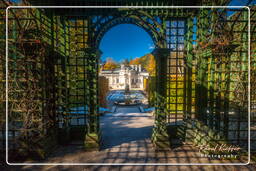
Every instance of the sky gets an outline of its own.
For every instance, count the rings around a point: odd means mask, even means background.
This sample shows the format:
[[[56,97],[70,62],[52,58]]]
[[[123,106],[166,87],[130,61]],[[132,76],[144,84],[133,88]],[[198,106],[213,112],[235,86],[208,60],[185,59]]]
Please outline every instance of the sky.
[[[122,24],[115,26],[112,28],[105,34],[100,43],[100,49],[102,52],[101,60],[104,61],[109,57],[113,58],[116,62],[120,62],[125,59],[129,59],[128,60],[132,59],[136,57],[140,57],[148,53],[152,52],[153,48],[154,50],[154,45],[153,41],[148,33],[143,29],[135,25],[131,24]]]
[[[229,2],[229,6],[242,6],[247,4],[249,0],[232,0],[230,4]],[[256,0],[254,0],[249,4],[256,4]]]

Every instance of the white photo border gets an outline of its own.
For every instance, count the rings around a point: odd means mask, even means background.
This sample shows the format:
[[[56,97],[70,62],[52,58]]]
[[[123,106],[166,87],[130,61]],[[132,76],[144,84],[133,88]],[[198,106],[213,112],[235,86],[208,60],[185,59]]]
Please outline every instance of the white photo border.
[[[250,8],[247,6],[8,6],[6,9],[6,67],[6,122],[6,157],[6,163],[9,165],[102,165],[106,166],[121,165],[125,166],[126,165],[131,165],[160,166],[185,165],[246,165],[250,164],[250,155],[251,157],[250,150],[250,116],[251,112],[250,105],[250,47],[251,41],[250,34],[251,30],[250,19]],[[11,9],[26,9],[37,8],[41,8],[39,9],[49,8],[53,9],[60,8],[89,8],[125,8],[129,8],[133,9],[140,8],[144,8],[146,9],[153,8],[175,9],[180,8],[186,9],[219,8],[244,8],[248,9],[248,161],[245,163],[10,163],[8,160],[8,10]]]

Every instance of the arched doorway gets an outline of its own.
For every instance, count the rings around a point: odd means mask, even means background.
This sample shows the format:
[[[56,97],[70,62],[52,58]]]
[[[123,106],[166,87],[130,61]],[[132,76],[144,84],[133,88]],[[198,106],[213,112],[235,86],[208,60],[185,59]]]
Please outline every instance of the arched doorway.
[[[178,83],[186,81],[183,79],[180,80],[177,78],[180,73],[184,78],[184,69],[179,73],[178,65],[180,68],[184,67],[183,55],[180,54],[184,49],[185,22],[180,22],[176,18],[175,22],[171,19],[167,20],[161,17],[153,17],[145,11],[138,9],[134,10],[128,9],[130,10],[122,9],[117,15],[113,13],[113,16],[111,13],[106,17],[99,16],[92,19],[94,30],[92,38],[92,45],[96,51],[99,51],[99,45],[100,41],[106,32],[113,27],[119,24],[134,24],[144,29],[151,37],[155,45],[154,55],[156,60],[156,77],[154,82],[155,86],[155,90],[153,90],[154,97],[153,99],[156,110],[154,132],[153,130],[152,139],[155,146],[161,148],[169,148],[169,142],[166,125],[170,116],[174,117],[174,122],[177,123],[178,113],[177,115],[178,106],[185,105],[185,93],[184,92],[185,86],[183,86],[178,90],[183,92],[178,95],[178,91],[170,95],[172,87],[167,85],[167,80],[171,80],[171,75],[176,76],[173,82],[176,86],[175,91]],[[89,127],[85,142],[90,144],[88,146],[97,146],[100,142],[100,135],[99,118],[97,108],[91,107],[94,114],[89,114],[88,123]],[[175,107],[171,109],[174,113],[166,110],[166,106],[170,106],[175,104]],[[97,106],[98,102],[96,98],[91,106]],[[177,34],[176,36],[172,35],[173,29]],[[95,72],[94,75],[91,79],[95,78]],[[170,61],[176,61],[174,64]],[[171,50],[174,55],[171,55]],[[181,111],[185,108],[184,108],[178,110]],[[98,65],[96,69],[98,72]],[[178,60],[182,63],[177,62]],[[98,61],[99,56],[97,58]]]
[[[139,144],[140,141],[144,145],[151,140],[150,139],[153,125],[153,117],[151,113],[143,111],[149,108],[148,99],[148,94],[146,88],[148,79],[154,75],[155,65],[153,69],[148,66],[154,59],[152,52],[154,46],[153,41],[148,33],[142,28],[133,24],[119,24],[110,28],[104,35],[100,43],[101,57],[99,69],[98,92],[100,111],[100,129],[102,133],[102,149],[109,148],[121,148],[126,144]]]

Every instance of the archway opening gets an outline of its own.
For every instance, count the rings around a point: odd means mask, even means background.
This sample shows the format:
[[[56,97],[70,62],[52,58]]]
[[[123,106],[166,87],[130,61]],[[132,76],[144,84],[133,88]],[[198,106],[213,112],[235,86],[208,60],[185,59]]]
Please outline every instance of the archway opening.
[[[125,103],[125,92],[135,93],[139,97],[138,93],[143,92],[147,98],[146,88],[149,77],[155,75],[155,62],[152,53],[154,49],[154,43],[151,37],[144,29],[133,24],[120,24],[113,27],[105,34],[100,43],[99,47],[102,53],[99,63],[100,64],[99,71],[99,79],[100,107],[106,107],[112,109],[113,103]],[[131,103],[130,101],[135,101],[140,103],[142,101],[137,98],[126,101],[126,104]],[[110,92],[114,92],[114,96],[109,96]]]
[[[155,60],[152,54],[154,47],[154,43],[150,35],[142,28],[133,24],[119,24],[108,30],[103,37],[100,42],[99,48],[102,53],[99,62],[99,82],[98,80],[100,112],[104,115],[101,121],[101,126],[104,132],[113,132],[112,135],[121,134],[119,136],[126,135],[126,139],[118,138],[117,141],[109,138],[110,134],[106,137],[106,133],[104,136],[105,147],[121,144],[131,140],[143,140],[146,138],[150,138],[153,125],[153,119],[149,120],[137,116],[146,116],[150,113],[146,111],[151,108],[149,102],[149,80],[155,76]],[[138,118],[137,126],[131,125],[128,123],[134,123],[131,118]],[[141,134],[142,130],[145,134]],[[136,132],[140,133],[137,136]],[[114,127],[118,129],[111,129]]]

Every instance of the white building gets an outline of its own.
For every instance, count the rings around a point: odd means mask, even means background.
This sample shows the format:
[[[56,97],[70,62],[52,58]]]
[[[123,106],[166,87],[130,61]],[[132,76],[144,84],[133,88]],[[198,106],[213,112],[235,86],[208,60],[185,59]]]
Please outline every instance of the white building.
[[[144,69],[142,69],[141,65],[131,65],[129,66],[121,65],[121,68],[118,68],[114,70],[103,70],[98,74],[101,76],[103,76],[107,78],[109,83],[109,88],[112,89],[125,89],[128,85],[129,89],[134,89],[143,90],[145,86],[144,83],[144,79],[146,79],[149,77],[149,73]]]

